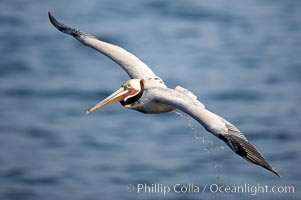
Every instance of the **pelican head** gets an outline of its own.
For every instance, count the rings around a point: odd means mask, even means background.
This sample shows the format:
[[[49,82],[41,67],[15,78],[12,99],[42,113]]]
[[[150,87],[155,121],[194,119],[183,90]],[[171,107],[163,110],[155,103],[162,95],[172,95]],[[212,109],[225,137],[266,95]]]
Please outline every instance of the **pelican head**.
[[[119,102],[124,106],[130,109],[130,105],[140,99],[143,93],[144,87],[144,79],[130,79],[122,85],[119,89],[103,100],[97,104],[86,111],[87,115],[98,110],[100,110],[114,103]]]

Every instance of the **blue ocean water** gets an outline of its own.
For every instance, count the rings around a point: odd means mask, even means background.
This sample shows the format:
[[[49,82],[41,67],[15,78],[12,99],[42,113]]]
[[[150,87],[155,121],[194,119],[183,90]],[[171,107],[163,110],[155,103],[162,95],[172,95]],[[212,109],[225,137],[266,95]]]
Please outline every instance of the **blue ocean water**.
[[[0,199],[9,199],[146,199],[300,199],[301,179],[300,164],[301,92],[301,2],[296,0],[286,1],[231,1],[227,0],[209,1],[189,0],[185,1],[133,0],[124,1],[108,0],[42,2],[36,0],[16,1],[2,0],[0,4],[0,158]],[[106,41],[122,46],[143,60],[172,88],[180,85],[194,92],[208,109],[224,117],[236,125],[261,152],[282,176],[278,177],[260,167],[250,164],[233,153],[224,143],[208,133],[197,123],[173,113],[161,115],[147,115],[126,109],[117,104],[85,117],[85,110],[110,94],[130,78],[117,65],[102,55],[54,29],[49,22],[47,14],[49,10],[62,22],[90,33]],[[280,190],[286,186],[294,186],[294,192],[250,192],[238,193],[214,192],[209,187],[216,184],[223,186],[277,186]],[[138,191],[138,184],[168,186],[193,184],[201,188],[201,192],[170,192],[165,195],[161,192]]]

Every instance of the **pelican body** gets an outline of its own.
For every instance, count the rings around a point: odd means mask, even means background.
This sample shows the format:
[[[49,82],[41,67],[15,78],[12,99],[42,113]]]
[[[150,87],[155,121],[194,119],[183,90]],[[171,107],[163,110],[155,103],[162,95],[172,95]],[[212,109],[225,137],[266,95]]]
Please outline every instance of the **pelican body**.
[[[55,28],[64,33],[72,36],[78,40],[83,44],[92,48],[107,56],[118,64],[127,72],[131,79],[126,82],[116,91],[108,97],[86,111],[87,114],[100,110],[114,103],[119,102],[126,108],[149,114],[160,114],[180,110],[189,115],[201,124],[206,130],[225,142],[234,152],[248,161],[257,165],[261,166],[279,176],[281,175],[271,166],[257,149],[253,145],[249,143],[247,139],[238,128],[223,118],[205,108],[204,104],[202,104],[192,92],[182,87],[178,86],[174,89],[168,88],[160,77],[157,76],[148,66],[135,56],[124,49],[115,45],[102,41],[89,34],[70,27],[58,21],[48,12],[50,21]]]

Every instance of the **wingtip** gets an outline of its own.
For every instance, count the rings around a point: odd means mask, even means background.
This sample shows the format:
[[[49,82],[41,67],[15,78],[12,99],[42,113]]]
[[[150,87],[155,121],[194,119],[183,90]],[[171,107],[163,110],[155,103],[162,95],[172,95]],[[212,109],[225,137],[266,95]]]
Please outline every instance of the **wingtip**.
[[[220,135],[219,138],[225,141],[228,146],[236,153],[242,157],[246,160],[252,163],[260,166],[272,172],[279,177],[280,177],[280,175],[269,163],[257,149],[244,138],[243,137],[239,137],[235,135],[232,132],[232,135]]]
[[[257,163],[260,167],[261,166],[266,169],[273,173],[279,177],[281,177],[281,176],[274,168],[261,154],[261,162]]]
[[[50,11],[49,10],[48,15],[49,19],[52,25],[60,31],[62,31],[67,28],[65,25],[57,21],[55,17],[52,15]]]
[[[249,158],[244,158],[247,160],[264,168],[273,173],[279,177],[281,177],[281,176],[272,166],[262,155],[259,151],[257,151],[258,155],[257,153],[257,158],[258,160],[254,162],[254,160]]]
[[[264,158],[264,163],[262,163],[257,165],[261,166],[267,170],[271,172],[279,177],[281,177],[281,174],[276,171]]]
[[[270,169],[267,170],[269,170],[279,177],[281,177],[281,173],[280,175],[272,166]]]
[[[254,146],[251,146],[255,149],[253,149],[253,153],[256,153],[252,155],[249,154],[245,157],[244,158],[248,161],[255,164],[260,166],[264,168],[273,173],[279,177],[281,177],[281,176],[272,166],[262,155]],[[252,156],[256,156],[256,158],[254,161],[254,157]],[[249,147],[252,145],[250,144],[249,144],[250,146]]]
[[[51,13],[52,12],[48,11],[48,16],[50,21],[53,26],[54,24],[55,20],[56,21],[54,17]]]

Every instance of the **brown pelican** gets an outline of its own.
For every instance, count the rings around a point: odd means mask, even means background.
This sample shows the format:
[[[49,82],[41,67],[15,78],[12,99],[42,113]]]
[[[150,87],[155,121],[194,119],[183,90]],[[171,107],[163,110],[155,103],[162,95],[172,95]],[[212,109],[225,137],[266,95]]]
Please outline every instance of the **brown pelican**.
[[[59,22],[48,12],[50,21],[55,28],[64,33],[72,36],[78,40],[83,44],[92,48],[107,56],[121,66],[131,78],[126,82],[114,93],[91,108],[86,111],[86,114],[102,109],[116,102],[120,102],[124,107],[146,113],[157,114],[171,112],[177,109],[189,115],[201,124],[208,131],[223,141],[236,153],[248,161],[255,164],[263,167],[279,176],[281,175],[271,166],[257,149],[252,145],[248,141],[238,128],[223,118],[206,109],[204,105],[197,99],[197,97],[188,90],[179,86],[174,89],[168,88],[162,80],[148,66],[135,56],[124,49],[115,45],[102,41],[89,34],[65,25]]]

